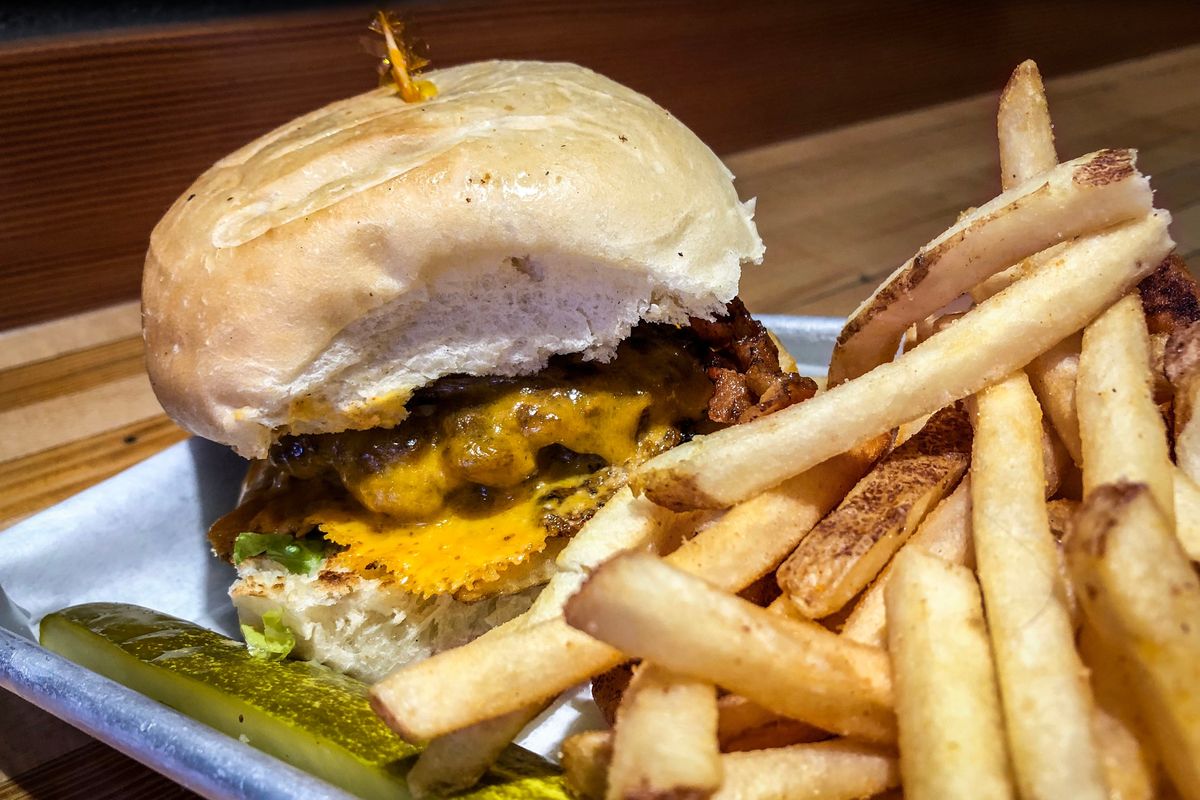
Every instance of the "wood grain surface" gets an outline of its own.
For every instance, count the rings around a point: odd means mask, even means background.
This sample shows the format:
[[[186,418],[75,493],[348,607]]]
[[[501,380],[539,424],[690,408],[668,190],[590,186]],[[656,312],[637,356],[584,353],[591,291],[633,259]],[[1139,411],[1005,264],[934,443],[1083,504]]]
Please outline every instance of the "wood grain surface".
[[[751,3],[607,0],[462,0],[455,2],[417,1],[401,6],[414,19],[439,66],[495,57],[578,61],[648,93],[681,118],[722,154],[994,88],[1023,58],[1036,57],[1047,74],[1060,74],[1200,41],[1200,3],[1169,0],[1070,2],[1062,3],[845,0],[836,4],[765,0]],[[148,232],[164,210],[205,167],[255,136],[325,102],[364,90],[374,84],[374,61],[364,48],[370,5],[324,11],[22,42],[0,49],[0,254],[0,330],[136,298]]]
[[[733,153],[727,157],[743,196],[758,196],[758,224],[769,250],[764,266],[746,271],[742,293],[755,311],[843,315],[862,299],[879,279],[952,221],[960,209],[986,201],[998,191],[993,112],[1004,69],[984,95]],[[162,416],[141,366],[136,301],[0,333],[0,527],[14,522],[181,439],[185,434]],[[1142,168],[1152,176],[1158,203],[1174,213],[1173,234],[1194,266],[1200,262],[1200,47],[1190,47],[1075,75],[1057,76],[1043,64],[1061,157],[1067,158],[1103,146],[1138,146]],[[0,691],[0,798],[169,797],[190,795],[164,779],[11,696]],[[95,204],[90,211],[97,230],[117,212]],[[10,144],[0,133],[0,151]]]

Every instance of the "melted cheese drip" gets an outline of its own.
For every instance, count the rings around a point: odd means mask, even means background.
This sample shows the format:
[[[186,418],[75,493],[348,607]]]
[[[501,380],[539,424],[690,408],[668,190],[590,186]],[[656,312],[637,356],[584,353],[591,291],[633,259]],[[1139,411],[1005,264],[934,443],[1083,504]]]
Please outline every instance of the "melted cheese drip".
[[[523,379],[469,379],[435,388],[399,427],[301,438],[282,443],[272,458],[303,485],[334,477],[351,497],[307,503],[297,529],[318,526],[326,539],[344,548],[332,558],[334,565],[375,577],[387,576],[408,591],[425,596],[455,592],[469,596],[476,587],[496,582],[505,570],[545,550],[549,538],[589,517],[623,481],[620,472],[597,472],[602,466],[633,464],[679,443],[679,421],[700,419],[712,389],[699,366],[680,343],[666,337],[626,344],[611,364],[558,366]],[[251,523],[267,522],[275,501]]]
[[[399,523],[383,515],[367,515],[347,511],[320,512],[310,517],[309,522],[318,526],[327,539],[346,548],[334,557],[333,565],[366,574],[383,568],[404,590],[425,596],[447,593],[469,593],[479,584],[498,580],[506,568],[519,564],[546,548],[551,531],[539,523],[539,508],[534,496],[520,496],[496,513],[473,516],[463,514],[453,508],[435,521],[423,524]],[[538,482],[538,489],[571,488],[579,481],[570,479],[548,483]]]

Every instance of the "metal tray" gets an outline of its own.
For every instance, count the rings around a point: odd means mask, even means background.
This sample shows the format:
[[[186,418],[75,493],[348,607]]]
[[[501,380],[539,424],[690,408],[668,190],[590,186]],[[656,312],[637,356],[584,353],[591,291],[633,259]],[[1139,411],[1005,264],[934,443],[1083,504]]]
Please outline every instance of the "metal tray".
[[[208,798],[349,798],[347,793],[40,647],[36,642],[37,622],[47,613],[69,605],[94,601],[128,602],[148,606],[236,636],[236,617],[225,593],[233,578],[233,570],[210,555],[204,534],[210,522],[234,504],[246,463],[225,448],[197,438],[181,443],[5,531],[0,532],[0,686]],[[842,319],[766,315],[760,317],[790,351],[805,374],[823,375]],[[553,758],[561,730],[588,711],[577,697],[537,721],[520,743]]]

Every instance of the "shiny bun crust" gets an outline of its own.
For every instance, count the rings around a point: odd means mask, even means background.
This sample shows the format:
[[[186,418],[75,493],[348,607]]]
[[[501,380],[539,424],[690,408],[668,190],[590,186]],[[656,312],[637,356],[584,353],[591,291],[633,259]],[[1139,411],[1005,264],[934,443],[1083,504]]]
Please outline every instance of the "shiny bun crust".
[[[553,353],[579,352],[604,360],[638,320],[673,321],[712,313],[736,294],[741,263],[760,261],[764,249],[752,222],[753,205],[739,202],[727,168],[689,129],[647,98],[588,70],[571,64],[487,62],[430,72],[440,94],[424,103],[408,104],[385,88],[327,106],[287,124],[216,163],[178,199],[152,233],[143,279],[143,320],[150,377],[164,409],[189,430],[259,458],[279,435],[393,425],[404,417],[403,403],[413,390],[447,374],[518,374],[538,370]]]

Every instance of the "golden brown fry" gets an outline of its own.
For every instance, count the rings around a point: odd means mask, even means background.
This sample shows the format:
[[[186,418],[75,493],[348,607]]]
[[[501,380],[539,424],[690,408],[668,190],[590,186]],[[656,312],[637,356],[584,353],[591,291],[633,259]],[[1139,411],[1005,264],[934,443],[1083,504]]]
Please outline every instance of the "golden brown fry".
[[[1159,768],[1156,758],[1149,746],[1150,737],[1136,699],[1129,688],[1132,684],[1130,663],[1115,650],[1102,641],[1094,626],[1084,619],[1078,637],[1080,655],[1088,669],[1096,708],[1094,724],[1103,755],[1105,773],[1111,797],[1157,797]]]
[[[1200,480],[1200,421],[1196,412],[1200,405],[1200,323],[1195,323],[1173,333],[1166,344],[1164,354],[1164,370],[1174,389],[1174,422],[1175,452],[1178,465],[1194,480]]]
[[[971,571],[909,548],[897,556],[897,565],[886,591],[889,648],[892,660],[905,796],[911,798],[1011,798],[1013,794],[1005,749],[999,697],[978,588]]]
[[[1062,498],[1047,503],[1047,513],[1050,531],[1058,545],[1056,553],[1062,589],[1072,628],[1077,630],[1081,619],[1081,613],[1075,591],[1074,583],[1071,579],[1061,544],[1069,532],[1071,521],[1079,506],[1078,501]]]
[[[1200,486],[1177,466],[1173,471],[1173,484],[1176,515],[1176,534],[1184,550],[1193,562],[1200,562]]]
[[[590,731],[569,736],[562,744],[561,761],[565,783],[573,795],[584,800],[603,800],[607,789],[607,773],[612,754],[613,737],[611,731]]]
[[[879,455],[886,443],[886,439],[878,438],[845,454],[836,456],[808,471],[731,509],[718,521],[667,556],[673,565],[702,577],[709,582],[731,592],[739,591],[776,568],[820,519],[841,500]]]
[[[413,797],[418,799],[444,797],[474,785],[520,732],[543,708],[539,704],[484,721],[433,740],[417,759],[406,778]]]
[[[801,721],[780,717],[775,720],[745,731],[736,736],[723,741],[721,745],[722,752],[736,752],[784,747],[796,744],[819,742],[831,738],[831,734]]]
[[[861,643],[879,647],[887,647],[887,622],[885,602],[885,592],[900,554],[910,549],[936,556],[950,563],[972,566],[974,555],[970,524],[970,480],[969,475],[960,482],[958,487],[929,514],[915,533],[858,601],[841,631],[842,636]]]
[[[1139,298],[1135,292],[1123,298],[1098,317],[1084,332],[1078,372],[1076,395],[1082,445],[1085,496],[1099,485],[1125,481],[1145,483],[1172,525],[1175,517],[1173,476],[1165,425],[1151,394],[1148,336]]]
[[[718,698],[718,738],[722,745],[748,731],[782,719],[777,713],[770,711],[740,695],[734,694],[727,694]]]
[[[1079,424],[1076,406],[1076,383],[1081,336],[1077,334],[1067,338],[1033,360],[1026,369],[1031,385],[1056,433],[1076,464],[1082,464],[1082,447],[1079,435]]]
[[[549,700],[560,692],[626,660],[620,652],[568,626],[559,616],[499,637],[479,639],[400,669],[370,688],[371,706],[393,729],[408,741],[422,742],[513,711]]]
[[[901,423],[933,411],[1001,379],[1080,328],[1131,288],[1173,245],[1166,228],[1170,215],[1157,212],[1141,220],[1074,241],[1059,259],[968,312],[961,320],[911,351],[853,381],[758,420],[695,439],[648,461],[634,476],[635,490],[671,508],[726,507],[763,491],[866,439],[879,435]]]
[[[617,711],[606,795],[609,800],[643,800],[647,798],[705,798],[721,785],[722,772],[718,746],[716,689],[712,684],[674,673],[655,664],[644,662],[637,669]]]
[[[1067,547],[1067,557],[1089,623],[1095,626],[1105,644],[1129,661],[1132,680],[1127,688],[1136,696],[1165,767],[1180,795],[1191,800],[1200,796],[1200,668],[1200,582],[1147,485],[1125,483],[1094,488],[1078,514]]]
[[[1124,725],[1121,720],[1098,707],[1095,712],[1093,726],[1101,755],[1104,774],[1109,793],[1110,800],[1154,800],[1158,795],[1152,762],[1131,729]]]
[[[912,548],[936,556],[951,563],[974,567],[974,553],[971,529],[970,477],[968,473],[953,492],[940,503],[923,521],[915,534],[901,548],[899,552]],[[874,646],[886,647],[887,627],[884,594],[895,561],[894,557],[875,581],[861,595],[840,631],[842,635],[855,641]],[[1042,442],[1047,496],[1051,496],[1058,490],[1063,471],[1069,466],[1069,457],[1056,437],[1047,430]]]
[[[1088,798],[1103,800],[1106,796],[1099,750],[1093,734],[1091,701],[1078,654],[1062,582],[1056,543],[1050,532],[1046,506],[1040,409],[1023,372],[977,394],[976,428],[972,466],[972,525],[978,573],[983,592],[1015,776],[1022,798]]]
[[[582,528],[556,558],[556,572],[529,610],[518,619],[518,625],[532,624],[559,616],[566,599],[576,591],[590,570],[617,553],[627,550],[647,550],[661,553],[673,546],[677,533],[674,526],[680,523],[674,515],[634,495],[625,487],[617,492]]]
[[[884,652],[848,641],[814,623],[799,623],[727,594],[653,556],[630,553],[603,564],[568,603],[565,618],[572,625],[624,651],[682,673],[709,680],[778,713],[813,724],[825,730],[881,743],[895,739],[888,660]]]
[[[829,370],[829,386],[857,377],[892,358],[907,327],[938,310],[992,274],[1054,244],[1142,216],[1151,210],[1151,192],[1147,179],[1135,170],[1136,153],[1129,150],[1103,150],[1065,163],[1004,193],[963,217],[892,274],[849,318],[836,343]]]
[[[722,800],[762,800],[766,798],[803,798],[807,800],[854,800],[875,795],[900,783],[900,774],[894,755],[874,747],[844,740],[834,740],[826,742],[727,754],[721,758],[726,778],[721,788],[713,797]]]
[[[486,650],[491,642],[520,628],[560,616],[562,605],[582,582],[587,570],[623,549],[661,550],[677,537],[676,527],[689,522],[688,515],[674,515],[623,488],[581,530],[556,558],[557,572],[526,613],[485,634],[476,646]],[[542,708],[545,703],[538,701],[524,708],[515,708],[493,719],[478,711],[475,719],[431,741],[419,757],[407,778],[415,796],[444,795],[473,785],[513,738]]]
[[[1049,110],[1040,73],[1035,62],[1028,60],[1019,65],[1012,74],[1001,95],[997,117],[997,126],[1001,169],[1002,189],[1007,191],[1053,168],[1058,162]]]
[[[397,670],[371,689],[373,706],[402,737],[423,741],[543,701],[626,660],[620,653],[568,627],[559,616],[548,615],[541,621],[490,633],[465,645]],[[857,480],[878,452],[878,442],[849,454],[842,455],[730,511],[669,556],[670,562],[728,591],[739,591],[775,567],[811,528]],[[488,676],[493,666],[508,678],[499,682]],[[560,558],[573,551],[569,546]]]
[[[929,510],[954,488],[968,467],[970,458],[971,426],[965,410],[956,404],[938,412],[916,436],[889,454],[852,489],[836,510],[823,519],[779,568],[778,583],[799,610],[810,619],[820,619],[838,611],[870,583],[896,551],[916,529]]]
[[[721,790],[714,796],[732,800],[794,797],[809,800],[854,800],[869,796],[882,798],[881,791],[900,785],[899,769],[894,755],[874,747],[841,739],[824,742],[725,754],[720,758],[725,778]],[[606,790],[606,772],[611,754],[611,732],[589,732],[570,737],[563,744],[564,776],[569,788],[584,800],[601,800]]]

